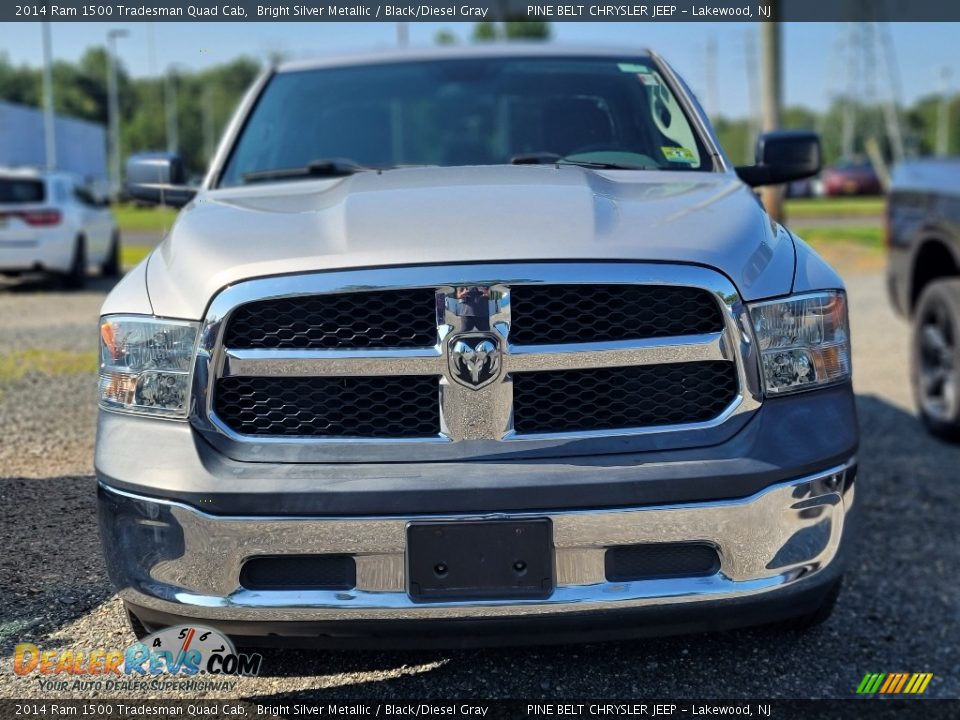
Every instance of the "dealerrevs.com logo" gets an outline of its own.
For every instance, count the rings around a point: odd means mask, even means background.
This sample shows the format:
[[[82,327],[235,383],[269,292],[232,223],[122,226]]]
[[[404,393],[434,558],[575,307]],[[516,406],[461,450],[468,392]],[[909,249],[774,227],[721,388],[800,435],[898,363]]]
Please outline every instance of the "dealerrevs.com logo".
[[[21,676],[36,676],[45,690],[154,690],[172,688],[182,689],[229,690],[237,683],[224,679],[234,676],[255,676],[259,674],[262,658],[260,654],[242,654],[237,652],[232,642],[217,630],[200,626],[187,625],[167,628],[154,633],[122,650],[113,648],[96,648],[88,652],[73,650],[42,650],[36,645],[25,643],[16,645],[14,657],[14,672]],[[204,681],[197,680],[197,676],[206,676]]]

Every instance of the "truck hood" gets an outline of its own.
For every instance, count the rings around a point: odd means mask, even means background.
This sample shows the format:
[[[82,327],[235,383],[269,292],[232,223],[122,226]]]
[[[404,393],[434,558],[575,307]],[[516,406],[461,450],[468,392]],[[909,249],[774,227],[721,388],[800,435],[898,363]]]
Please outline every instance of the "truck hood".
[[[751,191],[731,174],[670,171],[598,171],[571,166],[495,166],[450,168],[416,168],[361,173],[344,178],[277,183],[203,192],[181,213],[164,242],[150,258],[146,274],[150,300],[156,315],[200,319],[211,299],[224,287],[249,278],[304,272],[420,264],[565,260],[681,262],[710,266],[729,276],[746,300],[789,293],[794,275],[795,249],[788,232],[770,222]]]

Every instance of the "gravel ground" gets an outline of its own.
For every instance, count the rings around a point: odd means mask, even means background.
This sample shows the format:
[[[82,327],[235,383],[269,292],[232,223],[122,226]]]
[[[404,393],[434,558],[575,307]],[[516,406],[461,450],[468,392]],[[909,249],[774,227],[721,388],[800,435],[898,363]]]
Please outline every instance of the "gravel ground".
[[[928,438],[914,417],[906,375],[907,326],[890,313],[879,272],[854,265],[848,277],[854,329],[854,362],[863,439],[857,499],[863,510],[862,537],[835,614],[827,624],[805,634],[756,630],[652,640],[579,646],[461,651],[358,653],[272,651],[264,653],[263,677],[240,680],[232,696],[280,699],[303,697],[403,698],[536,697],[850,697],[865,672],[924,671],[936,674],[927,696],[960,698],[957,674],[958,583],[957,505],[960,500],[960,449]],[[68,373],[57,375],[28,375],[11,382],[0,379],[0,535],[9,549],[0,556],[0,697],[43,697],[36,680],[14,676],[10,659],[15,642],[33,641],[45,648],[125,647],[132,639],[106,579],[98,548],[91,460],[95,403],[93,374]],[[95,320],[105,287],[74,295],[28,285],[13,292],[0,290],[0,357],[26,347],[82,352],[95,350]]]

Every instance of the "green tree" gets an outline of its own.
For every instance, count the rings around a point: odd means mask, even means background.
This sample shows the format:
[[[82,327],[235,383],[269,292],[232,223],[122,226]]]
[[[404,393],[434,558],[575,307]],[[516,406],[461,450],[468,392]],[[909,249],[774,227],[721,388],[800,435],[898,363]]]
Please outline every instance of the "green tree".
[[[495,41],[501,38],[501,32],[497,23],[484,20],[474,25],[472,36],[473,41],[478,42],[490,42]]]
[[[437,31],[434,36],[434,43],[441,46],[449,46],[457,44],[457,37],[453,32],[445,28]]]
[[[132,89],[134,110],[122,125],[122,145],[128,153],[147,150],[158,150],[166,148],[166,122],[163,81],[157,77],[137,80]]]
[[[8,102],[38,107],[41,103],[42,87],[42,79],[40,71],[23,65],[16,67],[10,62],[9,57],[6,53],[0,53],[0,99]]]
[[[782,116],[783,127],[786,129],[799,130],[813,130],[817,129],[818,123],[818,117],[814,112],[806,108],[798,106],[791,106],[784,109]]]
[[[474,24],[472,39],[476,42],[488,42],[502,40],[538,40],[545,41],[550,39],[551,35],[550,23],[542,21],[511,21],[500,23],[487,20]]]
[[[755,139],[752,134],[749,122],[744,119],[729,119],[720,115],[713,124],[721,145],[734,164],[747,164],[753,160],[753,146]]]
[[[911,146],[918,154],[930,154],[936,152],[940,119],[941,95],[929,95],[921,98],[904,114]],[[960,95],[954,95],[948,102],[947,132],[948,142],[947,154],[960,154]]]
[[[541,21],[510,21],[505,24],[505,35],[508,40],[536,40],[545,41],[550,39],[551,35],[551,28],[549,22]]]
[[[167,149],[167,136],[166,83],[173,82],[176,88],[178,141],[179,151],[190,174],[203,174],[209,161],[208,145],[215,147],[243,95],[259,73],[260,64],[249,58],[240,58],[194,74],[180,67],[172,77],[137,79],[133,84],[130,99],[131,112],[125,117],[122,127],[124,149],[126,154]]]

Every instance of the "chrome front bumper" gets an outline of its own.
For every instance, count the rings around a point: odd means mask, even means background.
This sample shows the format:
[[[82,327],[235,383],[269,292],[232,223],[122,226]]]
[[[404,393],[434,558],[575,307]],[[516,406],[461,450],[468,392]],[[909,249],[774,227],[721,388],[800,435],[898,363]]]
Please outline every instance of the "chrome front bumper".
[[[148,498],[100,485],[101,533],[110,574],[122,598],[133,606],[185,618],[230,622],[331,622],[502,618],[605,611],[652,606],[687,606],[691,603],[763,596],[838,574],[840,542],[854,501],[855,459],[808,477],[774,485],[749,497],[735,500],[635,508],[532,513],[390,517],[227,517],[210,515],[184,504]],[[407,525],[414,520],[467,519],[549,517],[553,524],[556,588],[546,600],[415,603],[407,593],[405,546]],[[346,591],[254,591],[240,587],[240,569],[247,557],[284,554],[350,554],[356,558],[356,588]],[[610,546],[695,541],[715,545],[721,560],[718,572],[710,576],[609,583],[604,574],[604,554]]]

